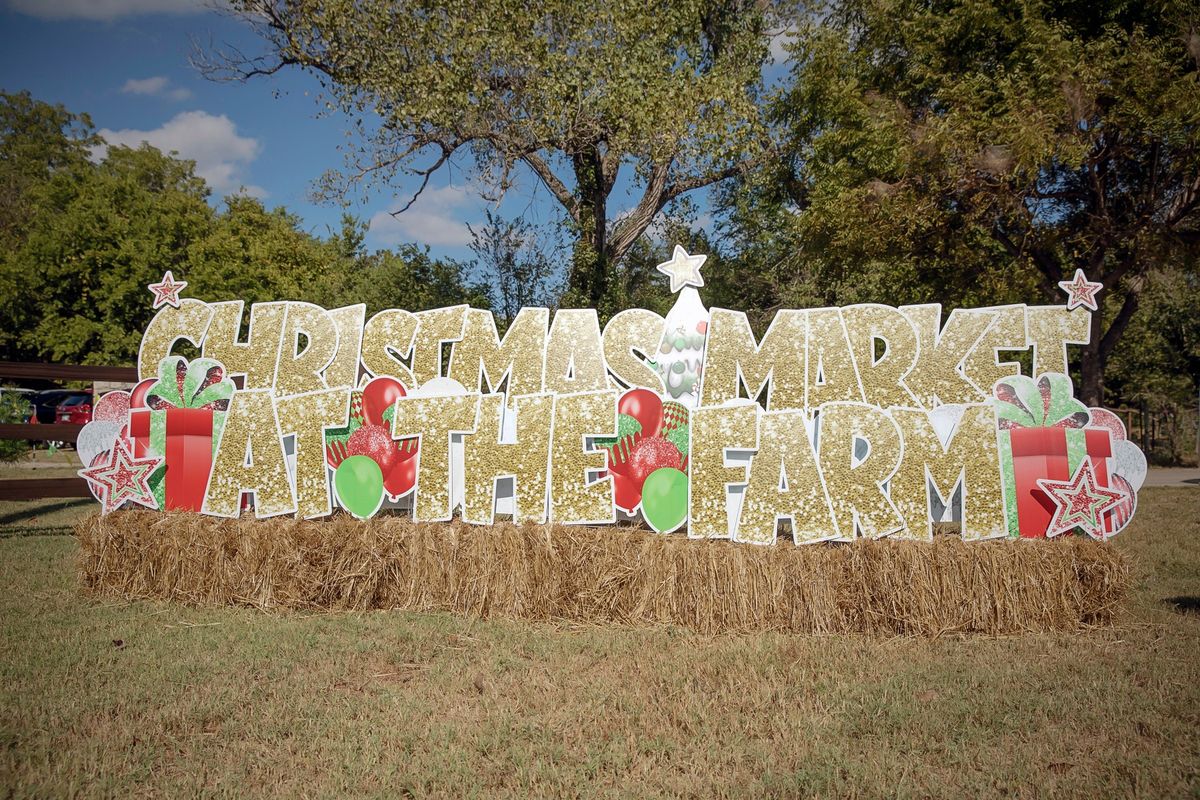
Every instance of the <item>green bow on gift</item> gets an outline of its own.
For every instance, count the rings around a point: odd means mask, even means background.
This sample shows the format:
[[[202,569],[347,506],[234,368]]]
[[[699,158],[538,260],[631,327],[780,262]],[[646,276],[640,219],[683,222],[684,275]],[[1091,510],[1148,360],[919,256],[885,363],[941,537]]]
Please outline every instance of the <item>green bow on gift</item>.
[[[992,403],[996,408],[1000,429],[1049,427],[1084,428],[1090,421],[1090,413],[1085,405],[1074,397],[1072,383],[1069,376],[1059,373],[1044,373],[1035,380],[1029,376],[1016,375],[997,382],[994,388]]]
[[[234,383],[226,376],[223,365],[212,359],[199,358],[190,362],[180,356],[171,356],[160,361],[157,380],[147,391],[146,406],[154,411],[172,408],[208,409],[216,412],[228,411],[230,399],[235,391]]]

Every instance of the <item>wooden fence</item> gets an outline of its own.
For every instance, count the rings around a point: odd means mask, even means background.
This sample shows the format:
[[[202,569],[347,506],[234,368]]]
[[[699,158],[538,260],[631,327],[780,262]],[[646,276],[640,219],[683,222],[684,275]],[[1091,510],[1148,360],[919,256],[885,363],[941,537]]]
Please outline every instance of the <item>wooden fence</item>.
[[[44,379],[62,381],[102,381],[134,384],[137,380],[137,370],[133,367],[59,365],[0,361],[0,379],[19,380]],[[91,493],[84,478],[76,476],[64,478],[0,479],[0,500],[14,500],[68,497],[90,497]],[[0,440],[41,440],[75,442],[82,426],[70,424],[0,424]]]

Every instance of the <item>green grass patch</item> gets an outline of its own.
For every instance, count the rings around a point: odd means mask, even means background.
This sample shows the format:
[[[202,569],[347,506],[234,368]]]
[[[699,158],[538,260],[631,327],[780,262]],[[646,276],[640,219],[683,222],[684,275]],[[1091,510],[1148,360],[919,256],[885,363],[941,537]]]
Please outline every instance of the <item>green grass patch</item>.
[[[1200,789],[1200,612],[1185,610],[1200,597],[1200,493],[1193,489],[1144,490],[1135,527],[1115,541],[1134,558],[1138,577],[1127,617],[1114,627],[1071,635],[918,639],[761,635],[702,637],[669,627],[567,626],[393,612],[310,615],[88,599],[77,591],[74,538],[28,536],[0,539],[0,785],[10,797],[107,796],[209,797],[776,796],[878,797],[979,796],[1188,796]]]

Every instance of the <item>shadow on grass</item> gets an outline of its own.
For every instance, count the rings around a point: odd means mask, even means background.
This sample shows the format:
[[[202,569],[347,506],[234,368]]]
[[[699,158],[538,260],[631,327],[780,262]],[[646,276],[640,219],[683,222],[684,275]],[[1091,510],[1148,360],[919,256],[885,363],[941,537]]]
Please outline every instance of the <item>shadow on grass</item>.
[[[0,515],[0,525],[10,525],[14,523],[18,523],[38,517],[43,517],[51,513],[79,507],[91,503],[91,498],[70,498],[46,505],[42,505],[35,508],[19,509],[6,514]]]
[[[1171,606],[1177,612],[1184,613],[1200,614],[1200,596],[1174,596],[1176,597],[1165,598],[1163,602]]]

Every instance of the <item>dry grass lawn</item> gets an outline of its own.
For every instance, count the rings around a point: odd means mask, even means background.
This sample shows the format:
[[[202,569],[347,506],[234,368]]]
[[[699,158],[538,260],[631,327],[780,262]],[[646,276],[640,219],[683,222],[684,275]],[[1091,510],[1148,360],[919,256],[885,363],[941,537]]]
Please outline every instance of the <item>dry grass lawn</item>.
[[[1134,527],[1115,542],[1135,559],[1137,579],[1126,616],[1117,626],[1079,634],[926,639],[757,635],[703,637],[670,627],[576,626],[397,612],[306,614],[234,609],[196,609],[163,603],[97,601],[80,596],[75,572],[76,542],[66,536],[17,536],[0,540],[0,787],[8,797],[679,796],[973,797],[977,796],[1186,797],[1200,792],[1200,490],[1146,489]]]

